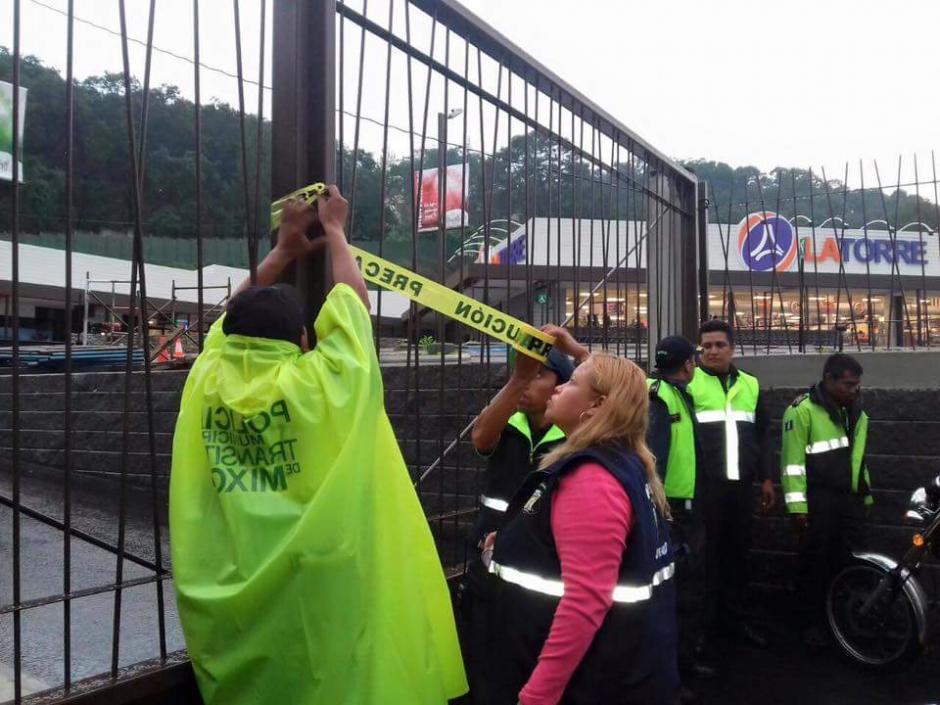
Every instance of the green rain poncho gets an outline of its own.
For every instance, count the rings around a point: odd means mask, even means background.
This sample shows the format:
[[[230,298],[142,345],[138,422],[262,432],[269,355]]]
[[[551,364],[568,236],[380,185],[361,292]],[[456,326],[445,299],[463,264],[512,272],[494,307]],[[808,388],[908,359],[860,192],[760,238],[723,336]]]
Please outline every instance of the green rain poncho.
[[[305,355],[292,343],[224,334],[216,321],[186,382],[175,432],[170,493],[170,522],[173,569],[180,617],[199,687],[207,705],[439,705],[467,690],[446,582],[432,538],[384,409],[383,386],[373,344],[369,314],[350,286],[338,285],[331,292],[315,324],[318,346]]]

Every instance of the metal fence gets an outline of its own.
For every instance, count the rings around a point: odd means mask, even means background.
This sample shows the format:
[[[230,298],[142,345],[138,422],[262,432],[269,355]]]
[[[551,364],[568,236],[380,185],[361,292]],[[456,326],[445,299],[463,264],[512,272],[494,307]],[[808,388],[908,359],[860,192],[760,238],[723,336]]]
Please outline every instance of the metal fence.
[[[229,116],[237,122],[236,216],[220,234],[216,180],[205,177],[217,141],[203,121],[221,110],[201,102],[200,79],[211,68],[200,63],[200,2],[192,0],[192,21],[194,42],[188,61],[193,81],[183,173],[191,182],[192,289],[148,260],[148,240],[162,237],[157,165],[174,146],[151,126],[168,104],[150,82],[158,2],[150,0],[143,80],[133,80],[125,0],[118,0],[122,69],[111,90],[122,102],[122,147],[132,257],[123,276],[90,272],[79,282],[72,271],[87,272],[73,243],[87,206],[78,184],[76,134],[87,114],[75,111],[76,93],[87,86],[73,80],[75,23],[89,24],[68,0],[65,18],[67,54],[61,122],[42,129],[61,133],[63,259],[56,288],[27,280],[39,252],[22,243],[36,214],[21,209],[31,183],[14,180],[2,195],[9,207],[11,272],[6,323],[9,327],[8,375],[2,377],[5,461],[0,466],[0,515],[10,530],[3,561],[12,568],[0,600],[2,651],[9,645],[10,696],[18,703],[37,690],[46,701],[121,682],[130,664],[149,658],[156,669],[175,663],[181,639],[173,605],[166,527],[166,487],[173,416],[184,374],[163,371],[162,354],[179,337],[199,348],[232,271],[216,273],[203,254],[206,235],[241,239],[251,273],[270,244],[265,228],[269,192],[277,196],[314,181],[336,181],[351,202],[348,232],[353,242],[526,321],[569,325],[586,344],[644,361],[658,336],[675,332],[692,333],[698,321],[704,257],[696,179],[502,36],[451,0],[391,0],[355,3],[259,1],[247,10],[236,0],[231,5],[238,103]],[[385,378],[389,413],[450,575],[459,575],[465,559],[464,533],[476,509],[482,467],[464,439],[470,422],[502,382],[507,349],[388,292],[373,291],[376,348]],[[116,298],[99,288],[104,314],[125,356],[119,372],[86,374],[78,332],[88,323],[79,289],[97,278],[123,282]],[[22,336],[22,298],[41,296],[62,301],[61,347],[44,353],[60,367],[44,365]],[[315,314],[326,288],[323,261],[311,260],[290,273]],[[21,33],[41,30],[20,25],[21,0],[13,0],[12,84],[22,85]],[[107,672],[88,682],[84,652],[105,647],[109,653]],[[36,534],[46,530],[54,534],[54,568],[35,560]],[[242,69],[249,25],[252,46],[259,48],[257,81]],[[90,547],[109,556],[107,566],[90,575],[83,572]],[[271,66],[271,122],[266,119],[265,65]],[[428,183],[437,183],[438,196],[421,197]],[[127,632],[146,632],[131,649]],[[193,325],[173,329],[184,313]],[[16,134],[13,161],[24,151]],[[458,195],[456,208],[447,208],[451,191]],[[61,376],[31,373],[56,368]],[[90,618],[100,631],[84,632]]]
[[[748,168],[710,180],[707,233],[710,270],[707,304],[703,298],[703,315],[734,319],[742,355],[833,350],[859,351],[932,349],[940,345],[940,214],[936,158],[932,152],[927,159],[904,155],[888,167],[875,161],[847,164],[837,176],[820,169],[778,169],[765,175]]]

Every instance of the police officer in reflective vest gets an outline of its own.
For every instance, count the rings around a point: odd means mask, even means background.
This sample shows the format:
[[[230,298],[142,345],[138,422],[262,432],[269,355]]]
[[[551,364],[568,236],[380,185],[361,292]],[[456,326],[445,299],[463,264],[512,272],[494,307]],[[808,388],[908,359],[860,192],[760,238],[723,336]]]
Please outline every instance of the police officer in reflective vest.
[[[786,505],[801,542],[798,576],[799,602],[808,621],[803,636],[807,645],[820,646],[828,642],[822,619],[825,596],[831,578],[852,551],[864,545],[866,505],[872,503],[869,474],[865,458],[868,427],[868,418],[858,401],[863,368],[853,357],[840,353],[830,356],[825,362],[822,380],[796,399],[786,410],[783,419],[783,435],[781,459],[781,479]]]
[[[714,669],[693,653],[698,641],[705,581],[704,570],[705,529],[701,512],[696,503],[698,441],[694,402],[687,388],[695,373],[696,347],[683,336],[670,336],[660,340],[656,347],[654,362],[654,376],[647,380],[650,400],[650,426],[647,437],[648,445],[656,458],[658,474],[662,479],[672,515],[672,542],[677,551],[677,583],[680,624],[679,667],[684,682],[695,676],[708,678],[715,675]]]
[[[733,330],[727,322],[715,319],[703,323],[700,329],[701,362],[688,389],[694,401],[701,454],[697,466],[698,490],[696,494],[704,519],[706,535],[705,566],[706,577],[703,653],[707,642],[721,627],[725,632],[761,647],[766,646],[766,640],[747,623],[745,611],[753,505],[753,482],[761,481],[761,506],[765,512],[773,506],[775,497],[771,473],[768,414],[761,398],[758,380],[733,366]]]
[[[492,607],[501,625],[501,634],[493,649],[495,688],[489,705],[560,703],[564,705],[675,705],[678,697],[673,559],[668,529],[668,505],[645,439],[648,417],[648,393],[643,372],[631,362],[608,354],[595,354],[575,370],[570,383],[560,386],[548,404],[547,417],[564,430],[569,440],[544,458],[541,469],[530,476],[510,504],[508,522],[496,535],[489,570],[500,579]]]
[[[556,347],[551,351],[545,365],[526,355],[517,355],[510,378],[477,419],[472,432],[472,441],[476,450],[487,459],[485,485],[480,500],[479,514],[471,535],[470,560],[460,593],[460,606],[472,700],[482,705],[490,702],[489,687],[492,679],[486,672],[487,661],[481,657],[491,648],[494,628],[487,608],[495,580],[480,563],[479,553],[484,537],[502,527],[510,500],[528,475],[537,468],[541,457],[564,441],[564,433],[545,418],[545,407],[556,386],[568,381],[574,369],[572,361]],[[568,332],[546,326],[553,336],[566,336],[580,356],[585,357],[589,351],[575,343]]]

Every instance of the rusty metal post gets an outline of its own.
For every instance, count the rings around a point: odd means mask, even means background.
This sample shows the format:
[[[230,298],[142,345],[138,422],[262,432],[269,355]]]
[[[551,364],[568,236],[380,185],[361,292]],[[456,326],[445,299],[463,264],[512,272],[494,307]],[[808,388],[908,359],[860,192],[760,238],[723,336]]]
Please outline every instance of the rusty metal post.
[[[272,198],[278,198],[291,191],[314,182],[332,183],[335,179],[336,158],[335,135],[335,44],[336,0],[275,0],[273,24],[272,165]],[[306,302],[308,329],[312,336],[312,325],[326,295],[328,274],[325,255],[321,254],[299,263],[286,275],[286,280],[298,287]]]

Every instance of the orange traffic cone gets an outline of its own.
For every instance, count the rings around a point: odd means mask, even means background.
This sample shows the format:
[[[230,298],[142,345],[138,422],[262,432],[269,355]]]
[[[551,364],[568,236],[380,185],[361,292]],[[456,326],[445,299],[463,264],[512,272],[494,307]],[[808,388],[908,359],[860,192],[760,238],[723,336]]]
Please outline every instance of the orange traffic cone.
[[[185,358],[185,354],[183,348],[182,341],[181,337],[177,337],[175,342],[174,353],[173,355],[174,359],[181,359]]]
[[[170,362],[170,356],[167,344],[166,336],[161,335],[159,339],[159,346],[161,350],[157,358],[157,362]]]

